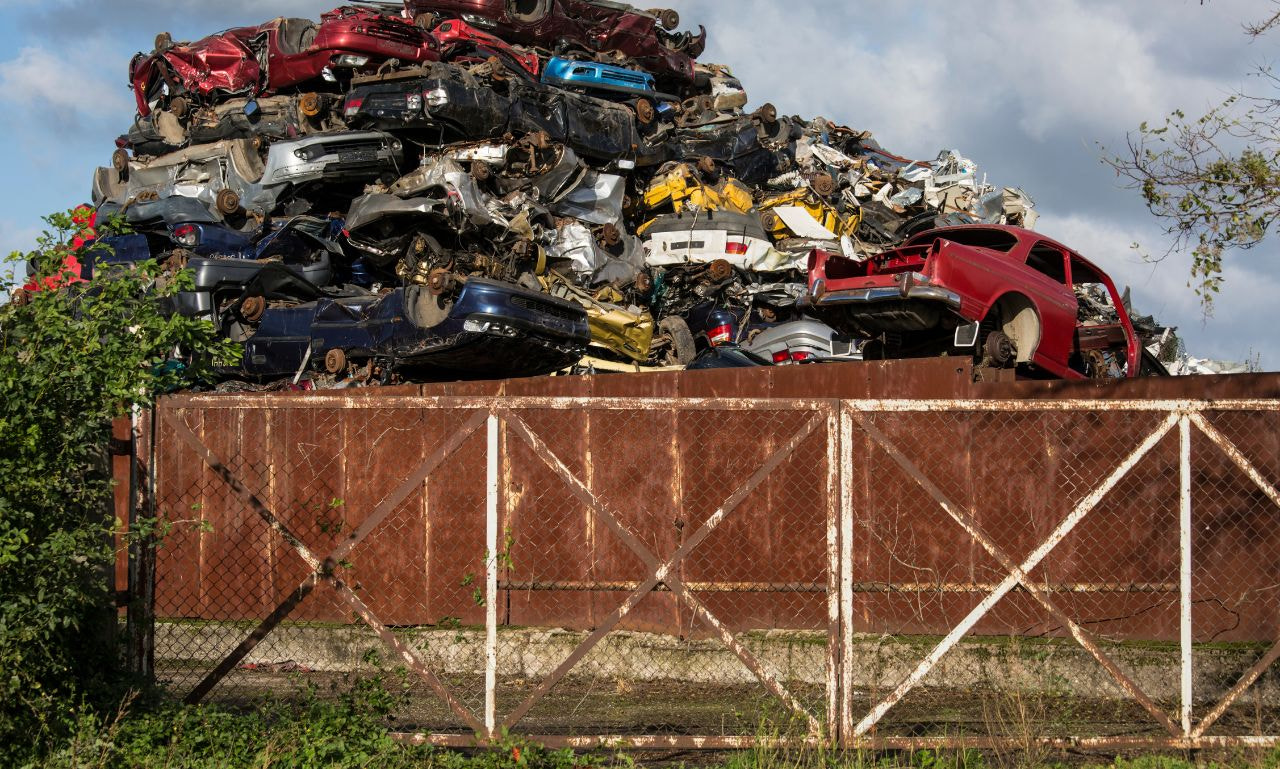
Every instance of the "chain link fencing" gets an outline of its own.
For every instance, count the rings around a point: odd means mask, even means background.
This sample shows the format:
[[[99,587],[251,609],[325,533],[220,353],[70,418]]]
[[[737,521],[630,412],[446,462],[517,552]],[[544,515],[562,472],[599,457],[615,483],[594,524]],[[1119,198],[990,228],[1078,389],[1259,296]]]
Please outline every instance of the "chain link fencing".
[[[848,746],[1127,747],[1275,744],[1280,710],[1275,669],[1280,631],[1280,441],[1274,428],[1280,403],[1011,402],[572,398],[428,398],[378,394],[358,397],[179,396],[165,400],[152,415],[155,439],[141,451],[152,479],[145,518],[155,518],[151,585],[152,675],[176,697],[248,706],[264,698],[340,695],[373,678],[398,696],[393,729],[437,744],[464,745],[509,733],[556,745],[626,744],[641,747],[737,747],[765,740],[837,741]]]

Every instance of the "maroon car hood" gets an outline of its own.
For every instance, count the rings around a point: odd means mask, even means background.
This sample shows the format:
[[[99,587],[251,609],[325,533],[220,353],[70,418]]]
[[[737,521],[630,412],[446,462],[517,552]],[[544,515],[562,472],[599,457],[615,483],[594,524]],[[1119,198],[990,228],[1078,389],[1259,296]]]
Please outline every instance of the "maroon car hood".
[[[251,27],[230,30],[210,36],[186,46],[175,46],[162,54],[176,76],[189,89],[206,95],[219,90],[229,92],[252,91],[258,86],[261,75],[260,66],[249,43],[261,28]]]

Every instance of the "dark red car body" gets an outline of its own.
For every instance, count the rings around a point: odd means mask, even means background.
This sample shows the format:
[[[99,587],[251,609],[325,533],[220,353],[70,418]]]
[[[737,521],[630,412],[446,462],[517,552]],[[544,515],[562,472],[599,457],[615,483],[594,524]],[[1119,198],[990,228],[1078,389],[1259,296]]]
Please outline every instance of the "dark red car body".
[[[984,336],[998,329],[1016,344],[1016,362],[1055,377],[1073,379],[1107,375],[1098,368],[1104,358],[1112,371],[1135,377],[1144,371],[1143,350],[1119,292],[1105,272],[1074,251],[1034,232],[1011,226],[969,225],[926,231],[910,239],[901,247],[860,262],[817,249],[810,257],[807,294],[800,305],[836,328],[872,338],[898,336],[945,341],[959,327],[977,323]],[[1116,316],[1109,323],[1083,317],[1076,287],[1088,284],[1103,286]]]
[[[148,55],[138,54],[130,65],[130,84],[134,90],[139,114],[149,115],[157,93],[167,84],[169,98],[180,95],[202,101],[217,97],[265,95],[315,80],[342,56],[367,57],[369,69],[392,58],[408,64],[439,60],[438,44],[427,32],[400,17],[383,14],[364,7],[345,6],[323,14],[320,25],[305,19],[279,18],[258,26],[231,29],[189,44],[174,45]]]
[[[513,46],[496,36],[478,29],[459,19],[451,19],[442,22],[433,29],[431,34],[447,58],[451,49],[470,46],[482,53],[488,51],[504,55],[534,77],[541,75],[541,60],[537,54]]]
[[[442,18],[455,19],[468,15],[472,24],[482,18],[492,25],[489,31],[508,42],[556,50],[568,44],[593,53],[619,52],[654,75],[662,83],[681,87],[694,83],[694,61],[705,50],[706,30],[701,27],[698,35],[668,33],[662,26],[658,17],[627,5],[601,0],[404,0],[406,9],[413,17],[428,12]]]

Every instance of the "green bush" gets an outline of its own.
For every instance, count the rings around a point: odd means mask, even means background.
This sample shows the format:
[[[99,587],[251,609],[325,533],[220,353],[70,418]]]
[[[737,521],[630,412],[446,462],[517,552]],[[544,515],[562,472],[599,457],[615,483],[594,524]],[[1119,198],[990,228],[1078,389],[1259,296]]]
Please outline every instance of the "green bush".
[[[0,307],[0,763],[13,766],[19,756],[48,744],[75,726],[71,704],[111,683],[115,657],[109,641],[114,612],[107,579],[114,560],[108,449],[111,420],[202,373],[200,363],[221,360],[234,353],[231,345],[218,340],[211,323],[163,313],[160,299],[190,285],[190,275],[167,275],[153,262],[98,271],[93,281],[38,292]],[[70,245],[85,232],[70,212],[47,217],[49,227],[31,253],[10,255],[10,262],[31,261],[39,277],[59,276],[68,255],[84,260],[105,253],[104,245]],[[194,355],[186,366],[164,365],[176,348]]]
[[[423,746],[402,745],[393,740],[386,726],[393,707],[404,703],[386,692],[377,679],[360,681],[335,701],[326,701],[313,695],[298,703],[263,701],[255,709],[235,711],[212,706],[183,706],[168,704],[131,708],[128,703],[112,716],[89,710],[79,717],[76,730],[59,748],[25,769],[190,769],[248,767],[259,769],[596,769],[635,767],[629,756],[604,754],[580,755],[568,750],[554,751],[509,739],[495,747],[469,754]]]

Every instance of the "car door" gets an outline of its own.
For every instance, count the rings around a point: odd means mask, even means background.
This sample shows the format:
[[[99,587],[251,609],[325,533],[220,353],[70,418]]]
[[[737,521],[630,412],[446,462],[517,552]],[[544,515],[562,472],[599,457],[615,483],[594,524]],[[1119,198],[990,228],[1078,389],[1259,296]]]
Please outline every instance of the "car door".
[[[1076,325],[1077,303],[1070,287],[1069,268],[1069,254],[1061,247],[1049,241],[1036,241],[1028,251],[1025,266],[1030,269],[1027,278],[1035,287],[1033,298],[1039,311],[1041,328],[1040,343],[1032,361],[1059,376],[1068,376],[1068,360],[1073,348]]]

